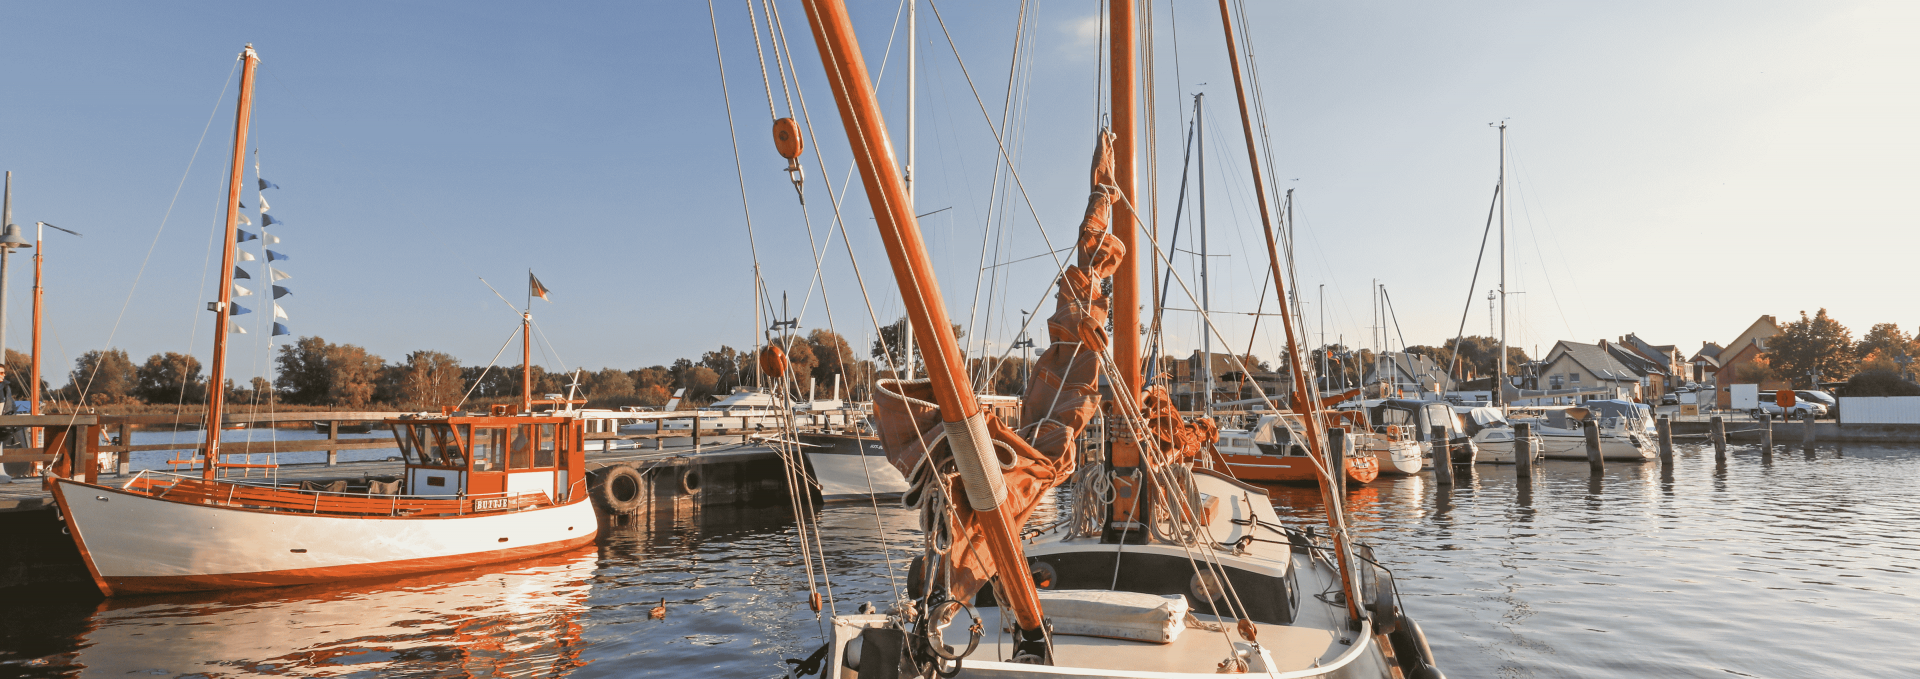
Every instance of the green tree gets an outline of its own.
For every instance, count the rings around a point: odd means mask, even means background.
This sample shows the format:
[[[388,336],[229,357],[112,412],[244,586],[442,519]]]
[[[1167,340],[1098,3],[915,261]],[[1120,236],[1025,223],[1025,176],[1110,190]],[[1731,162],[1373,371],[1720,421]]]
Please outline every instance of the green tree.
[[[1781,333],[1766,342],[1766,355],[1774,371],[1797,386],[1805,385],[1811,388],[1818,388],[1812,381],[1817,373],[1820,380],[1844,380],[1852,374],[1856,358],[1854,345],[1850,331],[1827,315],[1827,311],[1823,308],[1811,319],[1802,311],[1800,320],[1785,324]]]
[[[333,345],[318,337],[304,337],[282,346],[276,360],[278,375],[274,385],[282,392],[282,401],[297,404],[361,407],[371,403],[385,364],[380,357],[370,354],[363,348],[349,344]]]
[[[891,372],[897,367],[905,367],[903,357],[905,332],[910,320],[903,317],[893,323],[878,329],[877,336],[870,348],[870,356],[877,361],[876,369]],[[927,338],[915,337],[913,369],[916,375],[925,376],[924,356],[921,350]],[[960,324],[955,323],[952,327],[953,337],[957,341],[965,336],[965,332]]]
[[[69,385],[65,388],[67,400],[90,405],[109,405],[125,403],[134,400],[134,393],[137,386],[135,366],[125,351],[118,349],[87,351],[75,360],[75,369],[69,373]]]
[[[136,371],[136,394],[149,403],[205,403],[208,395],[205,378],[201,375],[202,367],[197,359],[189,355],[172,352],[152,355]]]

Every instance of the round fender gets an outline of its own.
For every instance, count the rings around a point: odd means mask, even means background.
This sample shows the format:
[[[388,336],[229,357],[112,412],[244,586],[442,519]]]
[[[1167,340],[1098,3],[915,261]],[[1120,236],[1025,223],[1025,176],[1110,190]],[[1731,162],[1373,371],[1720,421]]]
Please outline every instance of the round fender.
[[[617,514],[636,514],[642,505],[643,476],[631,466],[617,463],[600,471],[590,489],[591,496],[597,506],[610,513]]]
[[[702,477],[698,466],[682,467],[679,473],[679,482],[683,492],[690,496],[697,495],[701,492]]]

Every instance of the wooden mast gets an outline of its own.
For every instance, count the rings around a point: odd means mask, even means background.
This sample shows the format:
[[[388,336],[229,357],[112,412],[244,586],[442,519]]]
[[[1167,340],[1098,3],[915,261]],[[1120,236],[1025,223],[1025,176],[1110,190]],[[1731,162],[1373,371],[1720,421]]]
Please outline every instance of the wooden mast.
[[[530,309],[523,311],[523,325],[521,332],[523,339],[523,358],[522,399],[521,410],[525,412],[531,412],[532,400],[530,357],[531,353],[530,330]]]
[[[259,58],[249,43],[240,54],[243,60],[232,157],[230,161],[230,176],[220,273],[219,300],[214,306],[216,317],[213,352],[210,367],[208,388],[207,439],[204,453],[203,478],[215,479],[218,465],[225,396],[225,366],[227,337],[232,304],[237,227],[245,168],[243,155],[248,135],[255,68]]]
[[[1121,264],[1112,277],[1111,354],[1119,379],[1111,387],[1114,398],[1139,403],[1143,383],[1139,328],[1139,225],[1135,210],[1137,179],[1136,159],[1139,133],[1136,123],[1135,9],[1133,0],[1115,0],[1109,3],[1108,30],[1109,34],[1110,110],[1115,183],[1123,198],[1113,203],[1110,233],[1117,237],[1124,250]],[[1103,542],[1144,541],[1149,537],[1142,522],[1152,496],[1136,434],[1131,427],[1110,428],[1109,464],[1115,493]]]
[[[813,35],[897,283],[912,326],[921,342],[921,351],[965,490],[965,503],[979,519],[985,544],[1000,574],[997,589],[1008,600],[1024,639],[1040,640],[1043,617],[1036,590],[1027,569],[1017,530],[1008,517],[1014,508],[1005,506],[1006,492],[983,413],[964,368],[964,362],[893,151],[867,69],[842,0],[806,0],[805,5]]]
[[[43,320],[43,288],[42,283],[45,222],[37,223],[34,262],[34,276],[32,308],[31,360],[29,373],[30,415],[41,415],[41,388],[40,384],[41,362],[41,331]],[[36,427],[29,430],[28,443],[29,447],[40,446],[41,428]]]
[[[1226,47],[1232,73],[1260,217],[1276,294],[1282,306],[1282,316],[1287,348],[1287,369],[1291,375],[1295,406],[1304,406],[1302,414],[1310,451],[1318,451],[1321,456],[1320,488],[1340,567],[1340,573],[1349,615],[1356,619],[1361,617],[1358,595],[1350,569],[1351,562],[1340,495],[1345,483],[1344,451],[1332,451],[1323,447],[1323,432],[1318,430],[1320,398],[1310,391],[1295,338],[1292,311],[1287,308],[1286,270],[1280,263],[1249,109],[1227,0],[1219,0]]]

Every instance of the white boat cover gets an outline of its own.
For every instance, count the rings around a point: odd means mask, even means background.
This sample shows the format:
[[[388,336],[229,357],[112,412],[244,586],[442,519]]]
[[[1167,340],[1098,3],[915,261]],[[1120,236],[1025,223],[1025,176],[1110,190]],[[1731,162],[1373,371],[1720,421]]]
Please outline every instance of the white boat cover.
[[[1040,590],[1038,594],[1054,634],[1097,637],[1165,644],[1173,642],[1184,628],[1189,606],[1183,594],[1159,595],[1101,590]]]

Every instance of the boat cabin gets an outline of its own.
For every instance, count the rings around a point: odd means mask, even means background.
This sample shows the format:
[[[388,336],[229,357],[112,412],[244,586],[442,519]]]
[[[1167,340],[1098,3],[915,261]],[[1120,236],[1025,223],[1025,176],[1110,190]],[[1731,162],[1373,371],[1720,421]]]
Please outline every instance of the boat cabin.
[[[1383,399],[1363,403],[1375,433],[1399,434],[1408,439],[1424,442],[1429,441],[1433,426],[1445,426],[1450,440],[1465,435],[1460,419],[1449,403],[1408,399]]]
[[[485,509],[480,503],[495,498],[504,506],[514,503],[515,498],[543,493],[554,504],[565,504],[586,490],[584,454],[584,425],[578,418],[543,413],[510,415],[504,413],[483,415],[455,413],[443,416],[417,416],[388,421],[405,462],[405,494],[416,496],[447,496],[475,498],[475,510]]]

